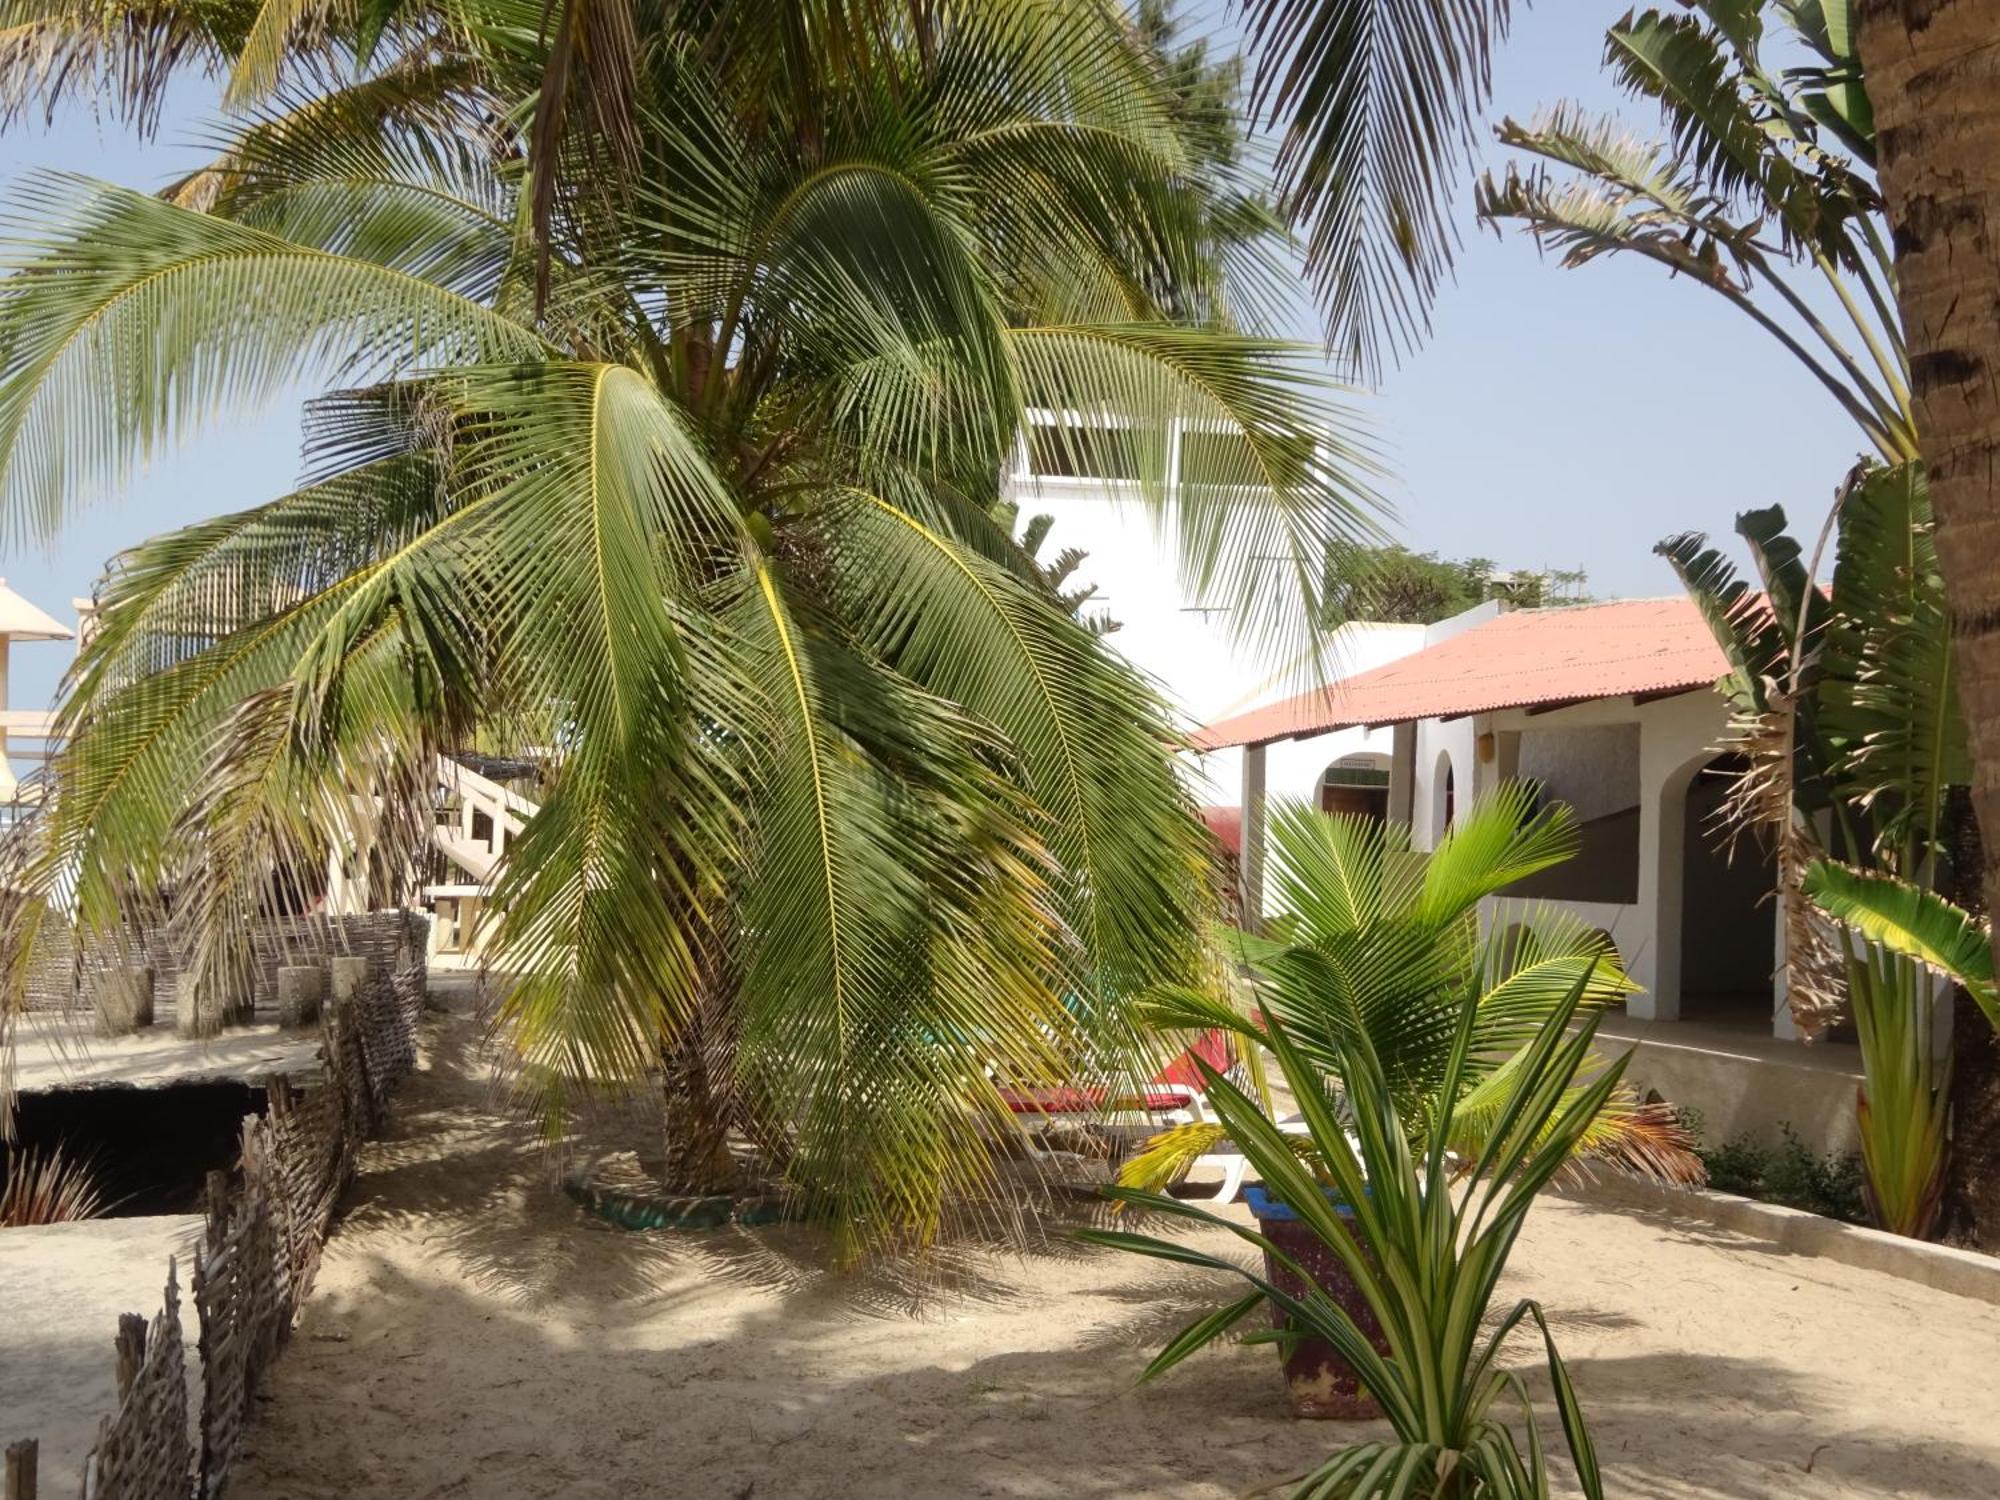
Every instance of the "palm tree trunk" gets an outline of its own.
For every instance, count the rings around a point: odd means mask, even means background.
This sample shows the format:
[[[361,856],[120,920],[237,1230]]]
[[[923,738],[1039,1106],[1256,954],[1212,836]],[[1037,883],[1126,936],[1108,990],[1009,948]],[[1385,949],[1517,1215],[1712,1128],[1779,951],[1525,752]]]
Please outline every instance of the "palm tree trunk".
[[[737,1167],[729,1142],[736,1102],[734,1083],[734,1032],[720,981],[715,983],[666,1056],[663,1123],[665,1158],[662,1176],[669,1190],[694,1194],[727,1192],[736,1186]]]
[[[1943,1229],[1946,1238],[1988,1249],[2000,1248],[2000,1038],[1981,1010],[1961,991],[1953,997],[1952,1147],[1948,1160]],[[1977,914],[1986,911],[1977,875],[1983,864],[1980,835],[1963,789],[1954,789],[1946,806],[1944,825],[1949,845],[1950,899]]]
[[[1858,42],[1875,117],[1879,174],[1891,225],[1918,430],[1935,510],[1937,548],[1958,641],[1959,685],[1975,757],[1973,803],[1984,837],[1983,880],[1990,908],[2000,909],[2000,623],[2000,0],[1860,0]]]

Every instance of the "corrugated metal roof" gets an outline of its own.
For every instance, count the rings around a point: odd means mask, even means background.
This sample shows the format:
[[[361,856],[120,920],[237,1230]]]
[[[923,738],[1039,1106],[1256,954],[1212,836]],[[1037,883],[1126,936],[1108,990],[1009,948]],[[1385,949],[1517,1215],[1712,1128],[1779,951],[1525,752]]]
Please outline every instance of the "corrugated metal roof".
[[[1694,603],[1684,597],[1510,612],[1375,669],[1207,726],[1192,738],[1196,749],[1209,750],[1308,736],[1360,725],[1377,725],[1627,696],[1673,693],[1712,684],[1730,668]]]

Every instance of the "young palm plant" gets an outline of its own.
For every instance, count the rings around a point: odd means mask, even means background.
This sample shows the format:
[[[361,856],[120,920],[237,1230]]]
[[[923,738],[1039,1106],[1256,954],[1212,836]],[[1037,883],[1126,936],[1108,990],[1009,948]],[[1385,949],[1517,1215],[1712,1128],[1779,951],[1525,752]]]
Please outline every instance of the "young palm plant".
[[[149,542],[116,560],[64,711],[66,744],[26,885],[61,900],[23,903],[10,943],[17,980],[47,908],[96,933],[170,908],[205,979],[228,982],[248,923],[284,872],[322,868],[331,848],[413,849],[428,837],[434,755],[475,737],[554,747],[541,806],[497,873],[496,962],[519,971],[501,1017],[523,1083],[556,1121],[578,1093],[666,1076],[708,1147],[734,1129],[835,1219],[850,1242],[935,1230],[948,1208],[988,1190],[1001,1080],[1048,1081],[1120,1066],[1133,1049],[1129,996],[1200,974],[1204,839],[1169,764],[1174,728],[1159,698],[1066,612],[993,513],[1031,413],[1080,471],[1132,474],[1131,497],[1182,539],[1186,578],[1251,637],[1308,627],[1319,557],[1365,523],[1364,465],[1308,352],[1245,330],[1237,298],[1264,249],[1212,231],[1215,206],[1152,58],[1105,4],[976,4],[920,15],[851,50],[814,31],[752,26],[758,8],[656,0],[631,38],[625,118],[550,120],[547,81],[563,72],[538,0],[402,10],[395,66],[273,105],[227,139],[214,167],[156,197],[71,178],[25,188],[0,303],[0,497],[14,530],[43,533],[155,444],[304,380],[331,380],[308,420],[306,482],[289,496]],[[727,1152],[685,1152],[689,1173],[727,1171]],[[1220,434],[1173,459],[1180,430]]]
[[[1503,910],[1483,936],[1480,905],[1508,886],[1574,855],[1574,816],[1561,804],[1538,810],[1531,788],[1508,784],[1470,807],[1428,855],[1411,850],[1406,827],[1281,803],[1271,814],[1272,888],[1280,910],[1260,936],[1228,931],[1223,944],[1249,974],[1249,1004],[1235,1007],[1193,991],[1153,997],[1141,1007],[1146,1020],[1161,1028],[1228,1028],[1253,1060],[1268,1043],[1271,1022],[1288,1028],[1296,1050],[1336,1086],[1347,1058],[1339,1039],[1362,1035],[1419,1150],[1427,1149],[1434,1120],[1452,1119],[1450,1149],[1467,1159],[1481,1150],[1516,1079],[1524,1048],[1550,1015],[1573,1004],[1594,1012],[1633,990],[1606,938],[1559,909]],[[1577,1140],[1582,1156],[1675,1182],[1699,1182],[1702,1169],[1668,1109],[1618,1088],[1610,1093]],[[1230,1133],[1223,1123],[1177,1126],[1159,1135],[1124,1167],[1120,1180],[1128,1187],[1163,1189]],[[1469,1013],[1473,1046],[1458,1075],[1459,1095],[1447,1101],[1442,1092],[1456,1032]]]
[[[1508,1338],[1529,1320],[1540,1330],[1568,1452],[1585,1496],[1602,1497],[1603,1487],[1582,1411],[1540,1305],[1525,1298],[1487,1329],[1500,1278],[1536,1193],[1577,1153],[1619,1083],[1622,1061],[1586,1080],[1597,1018],[1585,1006],[1593,975],[1587,966],[1542,1017],[1473,1128],[1485,1144],[1461,1157],[1450,1144],[1469,1133],[1459,1110],[1478,1090],[1482,1005],[1470,995],[1457,1007],[1429,1105],[1413,1115],[1397,1103],[1406,1093],[1364,1026],[1345,1025],[1314,1033],[1273,1016],[1264,1032],[1308,1128],[1309,1153],[1274,1125],[1261,1105],[1207,1068],[1208,1098],[1271,1190],[1339,1261],[1381,1330],[1388,1352],[1291,1256],[1258,1231],[1166,1195],[1131,1189],[1112,1190],[1122,1203],[1228,1230],[1295,1275],[1308,1290],[1297,1296],[1266,1275],[1185,1243],[1117,1229],[1086,1231],[1090,1242],[1242,1277],[1252,1288],[1244,1297],[1188,1326],[1146,1368],[1150,1379],[1215,1341],[1268,1301],[1284,1312],[1288,1326],[1272,1338],[1318,1337],[1334,1346],[1378,1403],[1396,1436],[1349,1446],[1291,1485],[1293,1500],[1525,1500],[1551,1493],[1547,1458],[1521,1375],[1498,1362]],[[1328,1089],[1326,1057],[1334,1059],[1341,1092]],[[1518,1428],[1502,1417],[1509,1406],[1521,1415]]]
[[[1739,518],[1763,588],[1753,588],[1698,537],[1673,538],[1661,546],[1713,626],[1733,665],[1724,685],[1734,705],[1731,741],[1751,762],[1732,813],[1779,839],[1781,886],[1787,893],[1787,960],[1791,1009],[1808,1035],[1851,1013],[1862,1052],[1865,1079],[1858,1116],[1871,1205],[1881,1227],[1921,1237],[1935,1222],[1947,1161],[1950,1058],[1936,1054],[1934,1018],[1939,998],[1913,956],[1882,940],[1892,928],[1863,923],[1865,898],[1896,890],[1934,888],[1944,874],[1950,786],[1963,784],[1970,771],[1953,675],[1954,644],[1934,556],[1928,495],[1914,466],[1863,466],[1851,476],[1840,503],[1832,590],[1813,588],[1808,563],[1776,507]],[[1849,941],[1814,914],[1814,905],[1848,925],[1863,941]],[[1928,903],[1887,915],[1935,915]]]
[[[0,1228],[14,1228],[71,1222],[99,1217],[107,1207],[99,1188],[94,1163],[88,1156],[67,1150],[61,1143],[39,1148],[16,1145],[0,1148]]]

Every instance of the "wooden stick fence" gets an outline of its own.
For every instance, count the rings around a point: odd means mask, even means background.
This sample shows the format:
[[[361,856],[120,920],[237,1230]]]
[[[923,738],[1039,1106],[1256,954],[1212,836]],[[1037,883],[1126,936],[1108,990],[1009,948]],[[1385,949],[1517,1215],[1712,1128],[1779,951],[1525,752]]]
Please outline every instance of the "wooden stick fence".
[[[414,1068],[424,995],[423,940],[420,931],[402,969],[375,974],[322,1011],[321,1072],[309,1082],[275,1076],[266,1082],[267,1113],[244,1118],[237,1169],[208,1175],[203,1238],[196,1250],[188,1289],[198,1317],[198,1441],[191,1441],[177,1265],[170,1259],[162,1309],[149,1323],[136,1314],[121,1315],[116,1342],[118,1405],[103,1420],[84,1470],[83,1500],[206,1500],[221,1493],[253,1412],[255,1392],[288,1336],[312,1284],[341,1193],[353,1176],[360,1143],[379,1127],[392,1089]],[[4,1500],[37,1500],[38,1444],[29,1439],[6,1448]]]

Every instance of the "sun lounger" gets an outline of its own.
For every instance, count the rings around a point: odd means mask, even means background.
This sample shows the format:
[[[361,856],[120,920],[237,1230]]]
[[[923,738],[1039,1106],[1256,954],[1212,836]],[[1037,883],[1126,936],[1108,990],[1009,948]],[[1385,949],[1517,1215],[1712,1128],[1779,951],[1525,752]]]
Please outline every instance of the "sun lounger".
[[[1102,1124],[1107,1116],[1138,1115],[1146,1120],[1140,1132],[1148,1136],[1176,1125],[1215,1123],[1215,1116],[1207,1104],[1199,1061],[1225,1073],[1234,1061],[1228,1033],[1219,1029],[1206,1032],[1140,1089],[1126,1094],[1099,1087],[1001,1088],[1000,1095],[1014,1115],[1076,1120],[1086,1118]],[[1228,1202],[1238,1194],[1247,1166],[1246,1158],[1232,1147],[1196,1158],[1190,1168],[1216,1170],[1224,1175],[1211,1201]]]

